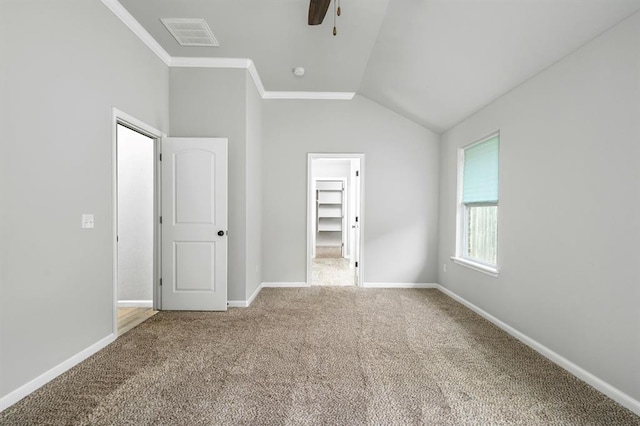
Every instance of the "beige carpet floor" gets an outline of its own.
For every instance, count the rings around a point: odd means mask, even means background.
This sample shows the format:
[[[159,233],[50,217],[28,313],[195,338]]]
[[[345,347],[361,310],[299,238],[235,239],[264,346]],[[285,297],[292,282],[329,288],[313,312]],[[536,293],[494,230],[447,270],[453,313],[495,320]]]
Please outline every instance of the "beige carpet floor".
[[[355,270],[349,267],[349,260],[340,257],[338,258],[316,258],[312,259],[312,269],[311,285],[316,286],[355,286]]]
[[[316,246],[316,258],[342,258],[342,251],[341,247],[325,246]]]
[[[348,287],[314,287],[302,289],[264,289],[249,308],[232,309],[227,313],[199,313],[161,312],[118,339],[114,343],[0,414],[1,425],[76,424],[113,425],[206,425],[229,424],[274,425],[390,425],[413,424],[440,425],[640,425],[640,418],[558,367],[437,290],[367,289]]]

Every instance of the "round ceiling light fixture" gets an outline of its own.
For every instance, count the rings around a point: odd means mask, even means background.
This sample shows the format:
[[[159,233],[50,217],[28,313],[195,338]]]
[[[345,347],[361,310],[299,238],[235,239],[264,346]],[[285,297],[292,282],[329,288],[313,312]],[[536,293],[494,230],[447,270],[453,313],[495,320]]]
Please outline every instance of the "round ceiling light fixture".
[[[300,77],[304,76],[305,72],[305,69],[302,67],[296,67],[292,69],[294,70],[293,71],[294,75]]]

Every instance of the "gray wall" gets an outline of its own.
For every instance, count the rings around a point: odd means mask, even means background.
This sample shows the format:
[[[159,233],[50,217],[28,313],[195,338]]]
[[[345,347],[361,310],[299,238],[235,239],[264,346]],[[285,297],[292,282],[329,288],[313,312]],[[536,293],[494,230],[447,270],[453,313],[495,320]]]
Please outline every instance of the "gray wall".
[[[253,293],[259,282],[260,265],[258,260],[261,250],[248,247],[248,241],[259,245],[260,221],[256,217],[256,209],[260,209],[260,195],[259,168],[255,166],[260,155],[261,101],[254,86],[248,84],[248,74],[247,69],[185,68],[171,68],[170,73],[170,101],[171,135],[178,137],[228,137],[228,161],[229,167],[228,182],[228,233],[228,300],[246,300],[247,292]]]
[[[306,282],[307,194],[307,152],[361,153],[365,154],[364,259],[364,281],[369,282],[385,282],[404,283],[435,282],[437,275],[438,158],[439,154],[438,136],[422,127],[360,96],[356,96],[352,101],[288,101],[276,100],[264,101],[263,150],[263,282]]]
[[[262,263],[262,141],[262,99],[250,75],[246,73],[246,94],[247,98],[246,123],[246,207],[246,280],[245,299],[250,298],[261,283]]]
[[[2,197],[0,219],[0,397],[5,395],[112,333],[113,274],[112,235],[112,105],[161,130],[168,131],[168,69],[117,17],[98,1],[74,0],[56,2],[42,1],[3,1],[0,5],[0,55],[2,62],[0,81],[0,121],[3,154],[0,160],[0,193]],[[81,213],[94,213],[95,229],[81,229]]]
[[[448,273],[440,272],[440,283],[491,314],[638,400],[640,396],[640,196],[638,189],[640,177],[640,13],[632,17],[474,115],[443,135],[441,157],[440,238],[439,246],[440,264],[448,264]],[[455,251],[456,185],[456,150],[497,129],[501,130],[498,278],[493,278],[454,264],[448,259]]]

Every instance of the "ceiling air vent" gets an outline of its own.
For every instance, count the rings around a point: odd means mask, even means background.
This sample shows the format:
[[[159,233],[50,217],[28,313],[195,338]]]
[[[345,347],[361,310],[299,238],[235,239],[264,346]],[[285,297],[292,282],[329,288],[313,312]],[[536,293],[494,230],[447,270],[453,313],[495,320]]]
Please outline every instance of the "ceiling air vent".
[[[219,44],[207,23],[204,19],[173,19],[161,19],[162,22],[180,45],[185,46],[204,46],[217,47]]]

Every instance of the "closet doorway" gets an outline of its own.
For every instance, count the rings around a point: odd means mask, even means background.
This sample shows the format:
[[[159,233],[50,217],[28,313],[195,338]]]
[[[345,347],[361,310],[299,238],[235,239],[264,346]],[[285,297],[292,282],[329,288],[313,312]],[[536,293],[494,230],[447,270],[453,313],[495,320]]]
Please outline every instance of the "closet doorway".
[[[307,284],[315,286],[361,286],[362,268],[362,240],[364,181],[364,154],[308,154],[308,231],[307,264]]]
[[[120,111],[114,111],[115,156],[115,244],[114,287],[115,303],[114,330],[117,335],[121,335],[157,313],[154,302],[156,290],[154,286],[157,277],[158,259],[158,221],[157,166],[159,133]]]

